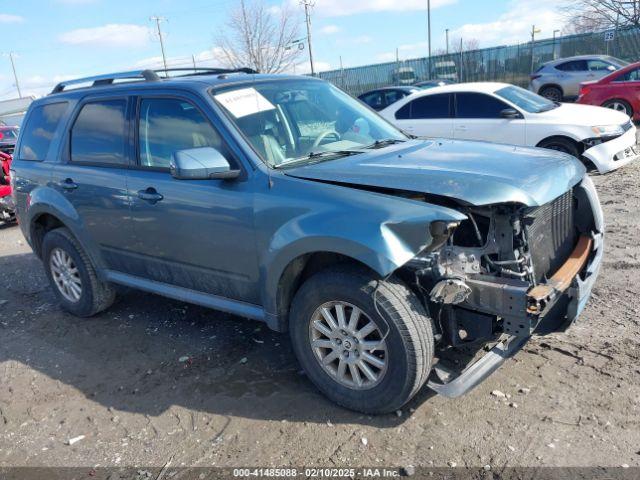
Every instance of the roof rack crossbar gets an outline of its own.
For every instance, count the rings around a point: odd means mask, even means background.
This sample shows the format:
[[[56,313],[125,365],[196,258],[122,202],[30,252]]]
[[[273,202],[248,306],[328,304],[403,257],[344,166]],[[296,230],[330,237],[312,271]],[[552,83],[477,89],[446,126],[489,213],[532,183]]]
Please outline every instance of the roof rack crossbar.
[[[73,85],[88,83],[92,83],[92,86],[107,85],[111,84],[116,80],[130,80],[143,79],[146,81],[155,81],[160,80],[160,78],[155,71],[147,69],[145,70],[131,71],[107,74],[64,81],[57,84],[51,92],[53,94],[62,92],[66,88]]]
[[[238,73],[255,74],[259,73],[255,70],[247,67],[235,68],[223,68],[201,67],[185,67],[181,68],[177,68],[157,69],[153,71],[157,73],[168,72],[188,72],[193,72],[192,74],[196,75],[205,74],[225,74]]]

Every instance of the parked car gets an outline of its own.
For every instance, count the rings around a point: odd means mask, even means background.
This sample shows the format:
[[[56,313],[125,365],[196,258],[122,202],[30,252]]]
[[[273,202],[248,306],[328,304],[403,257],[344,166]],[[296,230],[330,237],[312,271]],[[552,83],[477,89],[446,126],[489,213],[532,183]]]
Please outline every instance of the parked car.
[[[562,101],[566,99],[574,99],[578,96],[580,83],[601,78],[628,65],[628,63],[620,59],[606,55],[583,55],[554,60],[544,64],[531,74],[529,89],[553,101]]]
[[[11,155],[1,152],[0,153],[0,219],[4,222],[10,222],[15,220],[15,214],[14,203],[12,197],[12,190],[10,178]]]
[[[493,142],[546,148],[561,151],[594,165],[601,174],[616,169],[638,158],[640,152],[636,147],[636,128],[625,114],[595,106],[556,103],[519,87],[502,83],[477,82],[451,85],[422,91],[400,101],[381,111],[381,115],[405,131],[418,136],[451,138],[469,140],[483,140]]]
[[[577,318],[588,300],[603,258],[602,212],[594,186],[579,161],[562,153],[478,142],[436,141],[410,138],[347,94],[317,78],[250,74],[211,69],[176,78],[165,78],[152,71],[120,73],[60,83],[51,95],[34,101],[27,114],[12,166],[19,223],[27,241],[42,260],[50,285],[62,307],[77,316],[91,316],[111,306],[116,283],[266,322],[273,330],[289,332],[295,354],[311,381],[335,403],[370,414],[398,410],[425,385],[451,398],[465,393],[486,378],[533,335],[564,330]],[[452,346],[464,345],[484,356],[466,370],[466,356],[448,360]]]
[[[416,78],[415,71],[410,67],[398,67],[391,72],[390,79],[391,84],[404,85],[412,85],[416,82]]]
[[[12,154],[16,143],[19,131],[19,128],[15,126],[0,126],[0,152]]]
[[[358,96],[359,99],[375,110],[378,111],[383,109],[394,103],[402,98],[420,90],[420,88],[409,86],[397,86],[395,87],[386,87],[369,91]]]
[[[597,105],[619,111],[627,115],[636,121],[640,121],[640,61],[627,66],[604,77],[600,80],[582,83],[580,87],[580,93],[577,102],[583,104]]]
[[[442,86],[457,83],[453,80],[441,79],[436,79],[434,80],[427,80],[418,82],[414,85],[422,89],[427,89],[439,86]]]

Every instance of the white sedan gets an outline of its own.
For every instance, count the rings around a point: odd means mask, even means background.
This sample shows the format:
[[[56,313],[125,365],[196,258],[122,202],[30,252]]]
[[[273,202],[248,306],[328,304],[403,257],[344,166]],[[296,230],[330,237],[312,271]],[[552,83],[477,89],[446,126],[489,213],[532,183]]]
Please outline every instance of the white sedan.
[[[522,88],[504,83],[479,82],[448,85],[418,92],[408,96],[378,113],[408,133],[418,136],[490,141],[500,143],[542,147],[562,151],[592,163],[600,173],[611,171],[639,157],[640,151],[636,145],[636,128],[627,115],[613,110],[594,106],[556,103]]]

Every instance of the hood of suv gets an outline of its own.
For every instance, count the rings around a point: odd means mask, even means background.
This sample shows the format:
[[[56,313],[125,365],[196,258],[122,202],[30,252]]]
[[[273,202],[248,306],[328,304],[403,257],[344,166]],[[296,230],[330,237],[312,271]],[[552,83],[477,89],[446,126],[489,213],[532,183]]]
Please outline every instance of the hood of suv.
[[[446,197],[477,206],[501,203],[515,202],[530,206],[542,205],[557,197],[579,182],[585,172],[584,166],[571,156],[547,150],[469,141],[439,140],[415,140],[356,155],[304,166],[285,169],[286,174],[293,177],[350,185],[416,192]]]

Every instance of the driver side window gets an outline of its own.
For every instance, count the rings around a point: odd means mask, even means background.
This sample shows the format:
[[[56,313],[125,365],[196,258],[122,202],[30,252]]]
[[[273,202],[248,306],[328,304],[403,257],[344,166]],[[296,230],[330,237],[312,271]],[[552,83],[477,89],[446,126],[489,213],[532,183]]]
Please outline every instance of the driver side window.
[[[199,110],[189,102],[180,99],[162,98],[148,98],[141,100],[139,109],[138,134],[139,162],[142,167],[168,169],[171,160],[175,152],[181,150],[202,147],[213,147],[225,154],[221,137]]]

